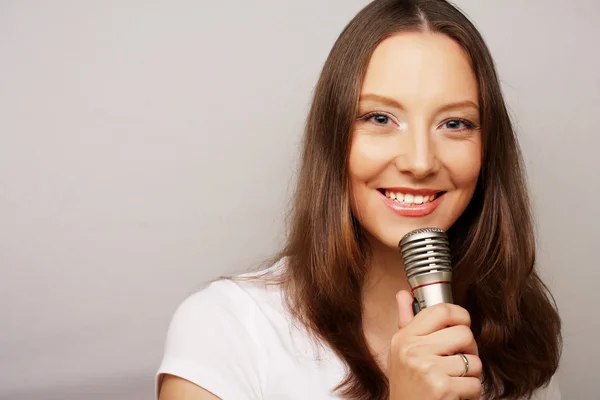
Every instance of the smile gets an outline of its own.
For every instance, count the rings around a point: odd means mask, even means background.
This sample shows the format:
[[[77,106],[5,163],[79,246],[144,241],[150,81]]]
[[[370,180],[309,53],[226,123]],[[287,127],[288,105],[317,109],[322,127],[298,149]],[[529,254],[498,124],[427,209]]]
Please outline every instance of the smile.
[[[378,189],[379,193],[387,206],[398,215],[409,217],[422,217],[431,214],[442,202],[446,192],[429,189],[419,189],[421,190],[402,188],[397,189]]]
[[[385,196],[400,203],[403,203],[407,205],[416,205],[425,203],[432,202],[436,199],[441,192],[434,194],[428,195],[407,193],[393,192],[385,189]]]

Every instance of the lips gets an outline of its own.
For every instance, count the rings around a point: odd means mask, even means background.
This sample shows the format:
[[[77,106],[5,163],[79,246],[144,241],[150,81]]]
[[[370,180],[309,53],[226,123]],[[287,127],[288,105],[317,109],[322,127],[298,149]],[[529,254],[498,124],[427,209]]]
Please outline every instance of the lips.
[[[442,202],[445,196],[445,191],[430,189],[391,188],[377,190],[387,206],[398,215],[409,217],[422,217],[431,214]]]

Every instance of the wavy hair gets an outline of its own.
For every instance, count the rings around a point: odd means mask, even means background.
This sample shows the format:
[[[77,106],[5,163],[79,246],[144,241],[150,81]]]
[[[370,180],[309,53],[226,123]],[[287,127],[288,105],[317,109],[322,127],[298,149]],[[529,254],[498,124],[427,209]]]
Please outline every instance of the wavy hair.
[[[388,380],[368,347],[362,328],[362,304],[361,291],[367,271],[368,251],[364,234],[351,209],[348,161],[353,123],[356,117],[359,93],[369,60],[378,44],[391,35],[404,31],[433,32],[448,36],[462,46],[469,58],[478,83],[482,128],[483,162],[476,190],[468,207],[448,232],[452,247],[454,268],[453,287],[455,302],[468,310],[472,318],[472,327],[483,363],[483,387],[489,397],[512,399],[530,396],[534,390],[548,383],[558,366],[561,350],[561,324],[554,300],[536,272],[534,232],[521,153],[505,104],[492,57],[481,35],[474,26],[457,8],[444,0],[375,0],[358,13],[337,39],[327,59],[315,89],[313,101],[307,118],[299,174],[289,222],[287,241],[278,258],[285,257],[288,263],[282,282],[292,311],[311,333],[330,346],[348,367],[348,374],[336,389],[343,397],[355,399],[388,399]]]

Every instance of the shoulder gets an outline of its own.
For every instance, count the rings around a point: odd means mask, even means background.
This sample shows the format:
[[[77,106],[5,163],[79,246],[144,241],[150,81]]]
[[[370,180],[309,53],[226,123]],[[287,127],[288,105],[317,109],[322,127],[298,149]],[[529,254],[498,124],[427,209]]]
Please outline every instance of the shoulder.
[[[201,290],[187,297],[177,308],[170,323],[167,335],[167,351],[184,346],[186,354],[193,354],[196,350],[201,349],[203,353],[207,350],[205,345],[219,337],[219,344],[226,344],[225,340],[230,338],[236,342],[243,341],[247,351],[253,347],[260,347],[261,339],[265,334],[264,330],[269,328],[268,319],[269,313],[281,311],[281,296],[278,288],[274,288],[259,280],[247,280],[223,279],[211,283]]]
[[[256,322],[255,314],[260,312],[262,307],[268,307],[276,298],[276,291],[268,288],[265,283],[257,281],[240,281],[233,279],[222,279],[211,283],[201,290],[189,296],[177,307],[170,325],[169,331],[176,330],[182,325],[188,328],[201,324],[203,328],[207,328],[206,323],[216,324],[229,323],[246,325]]]
[[[189,296],[177,307],[168,329],[162,363],[157,374],[157,389],[159,391],[163,373],[178,376],[194,383],[225,399],[234,398],[244,399],[257,397],[262,389],[269,364],[267,343],[270,337],[277,335],[276,328],[278,324],[270,323],[274,315],[282,318],[282,299],[279,286],[269,284],[261,278],[252,278],[248,276],[240,276],[233,279],[222,279],[211,283],[201,290]]]
[[[257,272],[234,276],[230,278],[213,281],[197,292],[189,296],[177,307],[169,328],[169,333],[183,327],[187,330],[199,327],[205,329],[210,327],[217,328],[221,325],[233,324],[251,331],[253,326],[262,321],[258,316],[269,312],[273,309],[282,312],[282,297],[280,285],[273,283],[271,277],[277,277],[282,269],[283,261],[268,268]]]

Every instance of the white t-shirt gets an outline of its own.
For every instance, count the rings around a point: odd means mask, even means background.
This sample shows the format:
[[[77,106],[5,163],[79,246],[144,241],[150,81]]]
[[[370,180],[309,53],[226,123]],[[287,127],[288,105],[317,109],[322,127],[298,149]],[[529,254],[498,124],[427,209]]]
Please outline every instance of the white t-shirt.
[[[260,281],[221,280],[212,283],[202,290],[186,299],[178,308],[169,327],[163,360],[157,373],[157,394],[160,388],[162,374],[171,374],[192,382],[215,394],[223,400],[316,400],[341,399],[331,392],[345,377],[345,367],[336,355],[325,346],[318,346],[292,318],[284,304],[281,291],[277,285],[267,285]],[[555,378],[548,387],[538,390],[534,400],[560,400],[560,394]]]

